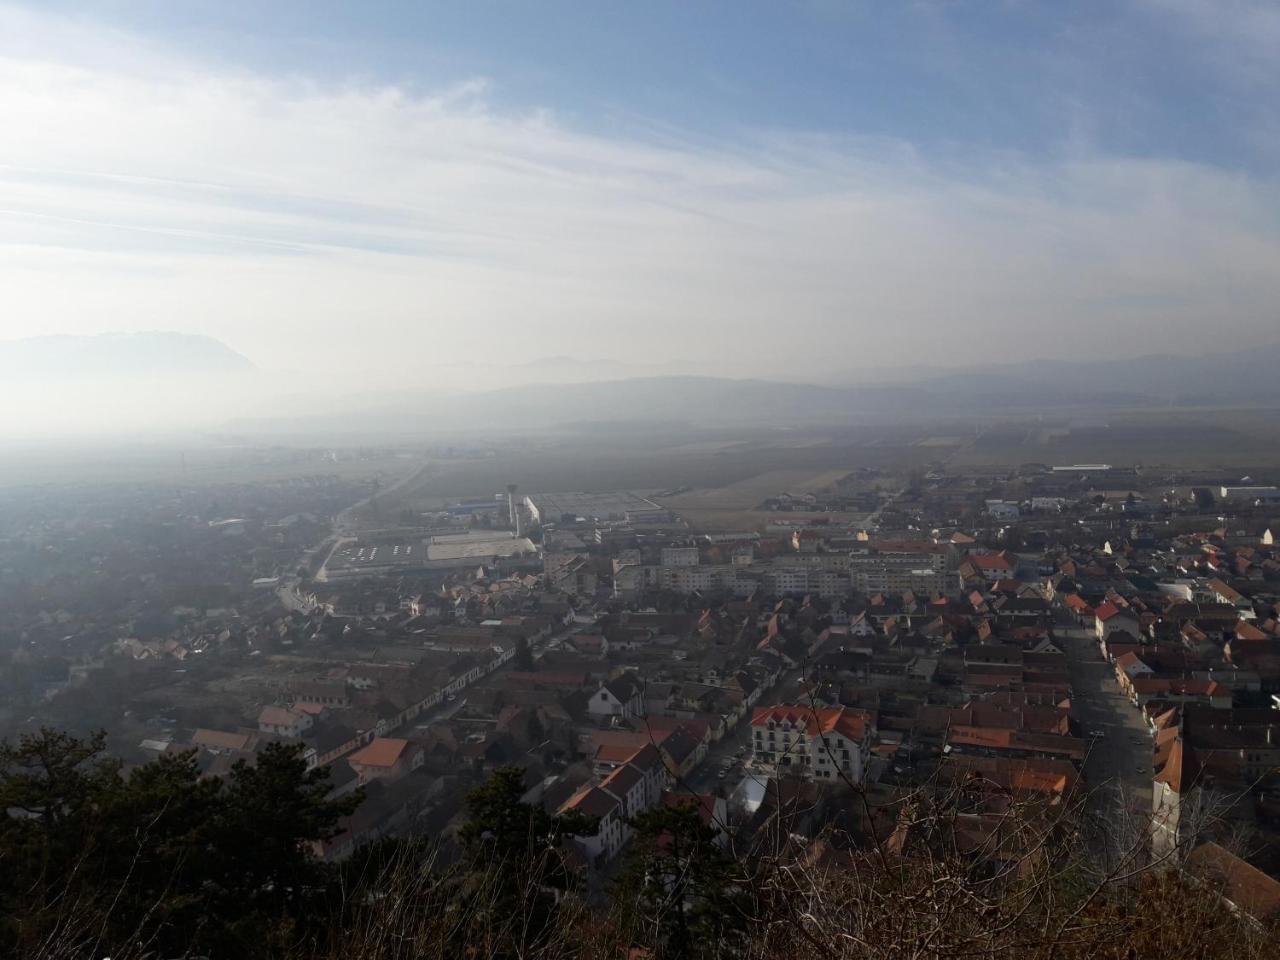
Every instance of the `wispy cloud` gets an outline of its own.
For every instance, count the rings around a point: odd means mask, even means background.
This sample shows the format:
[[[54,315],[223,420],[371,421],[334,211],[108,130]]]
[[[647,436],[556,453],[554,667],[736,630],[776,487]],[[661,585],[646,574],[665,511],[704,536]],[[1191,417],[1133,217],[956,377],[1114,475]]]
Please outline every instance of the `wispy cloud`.
[[[432,95],[385,85],[315,82],[191,66],[150,49],[130,48],[127,58],[61,57],[37,43],[38,55],[0,55],[0,252],[1,330],[7,335],[145,328],[183,329],[220,336],[261,364],[365,374],[470,356],[511,362],[530,355],[565,354],[657,360],[696,357],[725,372],[803,377],[810,370],[916,359],[935,362],[1246,344],[1273,336],[1280,293],[1280,201],[1274,181],[1174,160],[1122,158],[1082,147],[1056,160],[968,147],[926,154],[903,141],[757,130],[726,141],[638,128],[630,138],[575,130],[546,110],[512,112],[494,107],[484,80],[469,79]],[[74,52],[74,27],[56,26]]]

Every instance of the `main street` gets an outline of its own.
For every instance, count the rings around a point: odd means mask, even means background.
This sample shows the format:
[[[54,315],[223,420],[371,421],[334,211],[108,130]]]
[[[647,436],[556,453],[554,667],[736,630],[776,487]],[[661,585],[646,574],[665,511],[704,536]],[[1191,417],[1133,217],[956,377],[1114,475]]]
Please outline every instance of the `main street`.
[[[1141,713],[1122,693],[1115,678],[1113,666],[1102,657],[1093,631],[1080,627],[1058,625],[1054,631],[1065,647],[1073,691],[1072,716],[1082,726],[1081,734],[1090,739],[1094,733],[1101,734],[1091,742],[1084,769],[1087,785],[1092,794],[1091,807],[1095,814],[1109,816],[1123,797],[1123,807],[1144,811],[1150,811],[1152,784],[1152,742]]]
[[[699,793],[715,792],[721,786],[727,792],[736,786],[751,755],[751,739],[750,712],[748,712],[722,740],[712,745],[702,763],[687,777],[682,785]],[[799,702],[804,671],[796,668],[780,676],[779,682],[763,694],[760,705],[789,702]],[[730,769],[720,776],[726,764],[730,764]]]

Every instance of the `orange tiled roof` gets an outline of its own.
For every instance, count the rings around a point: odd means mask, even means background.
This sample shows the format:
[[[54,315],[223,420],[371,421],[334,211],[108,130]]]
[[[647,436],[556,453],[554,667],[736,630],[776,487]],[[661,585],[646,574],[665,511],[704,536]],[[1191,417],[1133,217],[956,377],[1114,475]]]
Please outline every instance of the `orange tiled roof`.
[[[1215,891],[1232,903],[1238,910],[1260,921],[1280,916],[1280,881],[1270,876],[1213,842],[1207,842],[1195,848],[1187,857],[1186,868],[1188,872],[1202,882],[1212,885]]]
[[[392,767],[398,762],[408,745],[408,740],[394,738],[377,738],[368,745],[350,756],[347,761],[352,764],[380,767]]]
[[[867,715],[863,712],[845,707],[819,708],[793,704],[781,704],[773,706],[757,708],[752,717],[751,725],[766,725],[771,719],[776,723],[790,722],[793,727],[803,726],[806,733],[813,735],[821,733],[836,732],[855,740],[860,740],[865,736],[867,725]]]
[[[1168,758],[1162,770],[1154,778],[1155,782],[1165,783],[1176,793],[1183,793],[1190,789],[1200,772],[1201,768],[1194,751],[1186,745],[1184,740],[1179,736],[1174,740],[1169,752]]]

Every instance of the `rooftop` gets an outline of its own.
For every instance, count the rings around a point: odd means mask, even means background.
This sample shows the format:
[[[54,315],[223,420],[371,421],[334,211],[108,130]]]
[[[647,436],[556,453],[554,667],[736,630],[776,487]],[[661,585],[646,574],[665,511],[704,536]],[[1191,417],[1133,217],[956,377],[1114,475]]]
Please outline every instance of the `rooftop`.
[[[352,754],[348,759],[350,763],[376,767],[392,767],[400,760],[409,744],[407,740],[395,738],[376,738],[368,745]]]

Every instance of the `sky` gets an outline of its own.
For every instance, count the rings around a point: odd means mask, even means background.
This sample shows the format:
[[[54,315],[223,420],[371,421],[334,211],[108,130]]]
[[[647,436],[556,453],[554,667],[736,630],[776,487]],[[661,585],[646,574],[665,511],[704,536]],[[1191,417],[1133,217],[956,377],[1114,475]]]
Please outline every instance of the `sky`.
[[[938,0],[762,2],[409,2],[88,0],[0,5],[0,338],[156,329],[215,336],[262,368],[366,390],[410,388],[450,364],[495,377],[492,369],[555,355],[661,369],[793,379],[911,364],[937,365],[1262,347],[1280,339],[1280,6],[1266,0]]]

